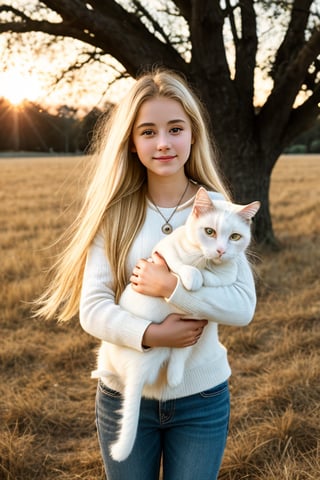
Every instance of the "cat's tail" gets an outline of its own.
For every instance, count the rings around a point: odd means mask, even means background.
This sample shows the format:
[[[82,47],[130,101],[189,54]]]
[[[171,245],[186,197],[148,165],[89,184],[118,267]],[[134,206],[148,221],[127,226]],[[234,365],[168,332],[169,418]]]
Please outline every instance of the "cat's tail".
[[[138,423],[141,399],[144,384],[144,380],[141,375],[137,381],[133,381],[132,376],[125,388],[123,398],[123,403],[121,411],[122,417],[120,421],[120,430],[116,442],[111,445],[110,452],[113,459],[119,462],[125,460],[130,454],[134,444],[136,436]]]

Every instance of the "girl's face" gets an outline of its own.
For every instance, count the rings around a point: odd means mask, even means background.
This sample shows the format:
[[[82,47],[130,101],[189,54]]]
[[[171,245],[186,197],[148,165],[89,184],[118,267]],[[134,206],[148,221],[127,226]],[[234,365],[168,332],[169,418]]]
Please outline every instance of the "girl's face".
[[[175,100],[163,97],[156,97],[156,98],[145,101],[140,108],[133,129],[132,135],[133,147],[132,151],[136,152],[141,162],[148,171],[148,175],[159,176],[173,176],[184,172],[184,166],[188,159],[193,141],[190,119],[179,102]]]

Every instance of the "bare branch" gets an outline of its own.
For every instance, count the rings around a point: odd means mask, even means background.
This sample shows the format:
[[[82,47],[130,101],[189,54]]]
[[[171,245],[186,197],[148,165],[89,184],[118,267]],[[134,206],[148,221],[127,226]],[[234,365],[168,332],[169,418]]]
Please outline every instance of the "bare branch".
[[[133,3],[136,8],[136,12],[141,18],[141,16],[145,16],[152,26],[155,32],[159,33],[165,42],[165,43],[170,44],[170,39],[161,26],[150,13],[150,12],[141,5],[137,0],[133,0]]]
[[[132,76],[136,75],[141,66],[142,57],[145,64],[165,64],[170,67],[186,72],[186,62],[171,44],[166,44],[151,33],[136,16],[135,14],[124,9],[113,0],[91,0],[90,4],[95,10],[88,9],[87,2],[79,0],[44,0],[43,3],[54,10],[63,18],[62,22],[57,23],[35,20],[28,18],[22,22],[16,21],[0,24],[0,33],[8,31],[15,32],[21,32],[40,31],[51,35],[71,37],[92,45],[117,58],[119,62],[123,64]]]
[[[312,4],[312,0],[294,0],[292,9],[290,22],[285,36],[282,43],[279,48],[273,65],[270,74],[276,83],[282,76],[284,72],[290,63],[296,56],[305,40],[305,31],[310,13],[310,5]]]
[[[314,90],[312,95],[301,105],[295,109],[292,110],[286,130],[283,136],[283,144],[288,145],[291,141],[295,139],[297,135],[313,125],[315,119],[319,113],[320,93],[320,84]]]
[[[0,13],[5,12],[9,13],[13,13],[16,16],[20,17],[22,20],[29,21],[30,19],[25,13],[9,5],[2,5],[4,6],[0,6]]]
[[[192,4],[191,0],[175,0],[174,4],[175,3],[180,11],[183,17],[189,22],[191,21],[192,13]]]
[[[240,94],[240,102],[244,105],[252,107],[254,91],[254,74],[256,63],[256,56],[258,43],[257,34],[256,16],[253,3],[253,0],[240,0],[241,18],[241,37],[236,43],[236,69],[235,80],[236,86]],[[250,116],[252,112],[251,107],[248,112]]]
[[[101,52],[97,52],[96,50],[94,51],[83,51],[82,54],[85,58],[83,58],[83,60],[78,59],[77,61],[72,64],[68,66],[68,68],[61,70],[59,76],[56,77],[56,79],[55,83],[57,84],[66,78],[67,75],[76,71],[77,71],[81,70],[84,66],[94,62],[98,60],[100,60],[101,54]]]
[[[295,58],[287,67],[284,73],[275,85],[273,90],[267,101],[261,110],[260,115],[260,119],[263,123],[262,135],[267,138],[276,132],[276,136],[281,136],[288,123],[292,107],[310,66],[320,53],[320,29],[314,31],[308,42],[304,44]],[[277,129],[272,128],[275,110],[277,113]],[[277,141],[274,137],[271,141]],[[303,112],[303,109],[297,111]]]
[[[206,76],[211,77],[219,78],[221,82],[227,84],[230,79],[230,73],[225,51],[223,35],[224,13],[217,2],[212,3],[205,0],[200,0],[192,4],[192,19],[190,24],[192,47],[192,64],[206,71]],[[214,62],[212,56],[208,52],[215,53]]]
[[[232,7],[230,3],[230,0],[226,0],[226,6],[225,13],[226,15],[229,19],[232,35],[235,46],[238,44],[239,39],[236,27],[235,19],[234,15],[234,11],[236,7]]]

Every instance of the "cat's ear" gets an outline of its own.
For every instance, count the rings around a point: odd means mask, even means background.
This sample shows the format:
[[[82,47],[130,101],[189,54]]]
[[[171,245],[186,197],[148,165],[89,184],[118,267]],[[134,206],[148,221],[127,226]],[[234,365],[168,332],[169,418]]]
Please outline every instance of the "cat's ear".
[[[258,201],[255,201],[247,205],[243,206],[239,209],[237,213],[245,220],[250,221],[255,216],[259,209],[261,205],[262,204]]]
[[[200,187],[196,195],[193,206],[192,214],[198,217],[213,210],[214,208],[213,204],[207,191],[202,187]]]

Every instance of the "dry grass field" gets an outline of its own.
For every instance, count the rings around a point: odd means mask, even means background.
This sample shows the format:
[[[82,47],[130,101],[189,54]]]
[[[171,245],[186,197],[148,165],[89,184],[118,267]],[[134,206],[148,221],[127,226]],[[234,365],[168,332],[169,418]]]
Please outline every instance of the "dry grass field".
[[[95,382],[90,379],[90,371],[94,365],[97,342],[82,331],[76,321],[62,326],[31,318],[29,302],[39,294],[44,284],[43,270],[50,264],[54,248],[47,249],[70,221],[75,210],[82,162],[88,161],[85,157],[9,158],[1,157],[0,162],[0,240],[1,256],[0,279],[0,329],[0,480],[100,480],[104,478],[95,434],[94,415]],[[318,480],[320,476],[320,417],[319,413],[320,399],[319,319],[320,315],[319,280],[320,254],[320,156],[295,156],[280,158],[272,177],[271,202],[275,233],[283,248],[276,252],[258,251],[256,266],[258,305],[254,321],[246,328],[220,328],[222,340],[228,348],[233,374],[231,381],[232,409],[229,438],[219,480]]]

